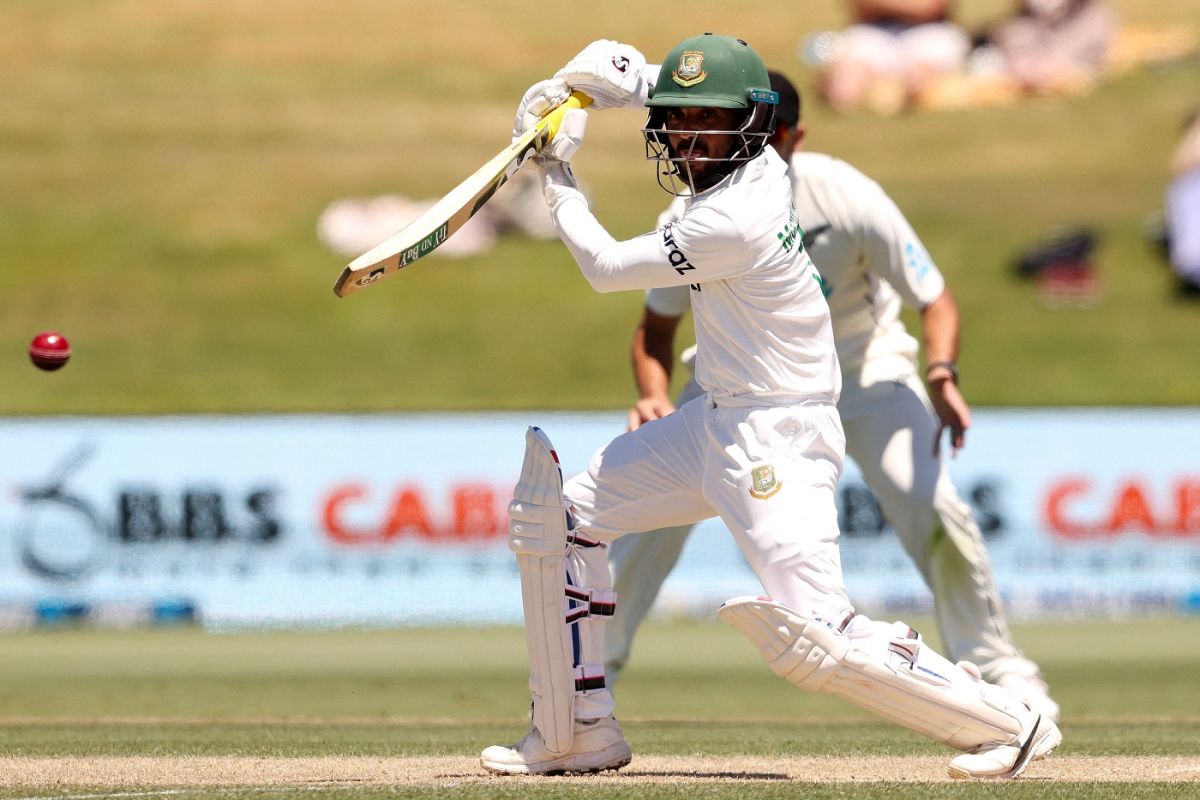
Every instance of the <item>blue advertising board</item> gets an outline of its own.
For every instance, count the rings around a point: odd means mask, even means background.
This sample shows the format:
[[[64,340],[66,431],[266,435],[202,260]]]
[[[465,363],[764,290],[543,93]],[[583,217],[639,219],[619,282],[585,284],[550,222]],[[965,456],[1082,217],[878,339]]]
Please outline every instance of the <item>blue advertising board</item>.
[[[482,624],[519,622],[520,600],[514,561],[505,544],[505,507],[519,468],[525,427],[537,423],[553,437],[567,475],[582,468],[595,450],[623,429],[624,413],[525,413],[444,415],[0,419],[0,620],[20,621],[36,608],[81,608],[134,617],[137,609],[194,608],[211,625]],[[1067,613],[1113,614],[1185,611],[1200,604],[1200,410],[977,410],[966,449],[947,463],[961,494],[973,506],[988,541],[996,581],[1014,618]],[[847,585],[860,610],[879,616],[929,609],[930,595],[890,531],[853,461],[848,461],[837,493]],[[757,583],[719,520],[701,523],[661,594],[660,611],[708,615],[728,596],[759,592]]]

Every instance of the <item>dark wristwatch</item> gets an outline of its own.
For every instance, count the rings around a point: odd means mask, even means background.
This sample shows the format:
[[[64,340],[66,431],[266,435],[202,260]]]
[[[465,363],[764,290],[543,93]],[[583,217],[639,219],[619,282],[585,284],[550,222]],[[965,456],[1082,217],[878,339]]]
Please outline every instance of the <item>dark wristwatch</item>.
[[[956,363],[952,361],[941,361],[928,364],[925,371],[925,375],[927,380],[930,372],[936,369],[946,369],[950,374],[950,380],[957,385],[959,378],[959,373]]]

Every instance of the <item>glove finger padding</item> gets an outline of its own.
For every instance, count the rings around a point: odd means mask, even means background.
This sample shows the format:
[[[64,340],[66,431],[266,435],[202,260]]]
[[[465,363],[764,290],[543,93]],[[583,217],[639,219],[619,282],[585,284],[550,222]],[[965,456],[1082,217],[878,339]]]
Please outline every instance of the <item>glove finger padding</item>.
[[[570,161],[581,146],[586,132],[588,117],[587,111],[580,109],[571,109],[566,111],[555,135],[551,142],[543,148],[541,155],[547,158],[565,162]]]
[[[562,80],[572,89],[579,90],[591,97],[595,108],[600,109],[639,106],[645,102],[649,88],[643,76],[646,66],[646,59],[635,47],[605,39],[592,42],[555,74],[554,78]]]
[[[552,78],[536,83],[527,90],[521,100],[514,119],[513,142],[519,138],[531,128],[544,116],[567,100],[570,95],[566,82],[556,78]]]

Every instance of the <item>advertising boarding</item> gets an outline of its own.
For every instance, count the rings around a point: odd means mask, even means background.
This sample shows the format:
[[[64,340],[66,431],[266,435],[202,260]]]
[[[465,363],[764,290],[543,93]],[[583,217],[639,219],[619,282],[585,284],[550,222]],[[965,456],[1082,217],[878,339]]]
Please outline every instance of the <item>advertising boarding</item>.
[[[624,412],[580,414],[530,412],[474,415],[193,417],[0,419],[0,623],[24,624],[57,609],[100,621],[138,621],[183,608],[210,626],[457,624],[518,623],[522,615],[515,562],[507,547],[505,507],[520,467],[525,428],[536,423],[552,437],[568,475],[583,468],[594,451],[623,430]],[[1184,613],[1200,609],[1200,410],[988,410],[977,410],[966,449],[946,465],[985,534],[997,583],[1013,618],[1076,614]],[[837,490],[843,561],[851,596],[861,610],[881,616],[928,611],[931,597],[850,460]],[[720,521],[701,522],[660,597],[658,612],[708,616],[727,597],[761,591]]]

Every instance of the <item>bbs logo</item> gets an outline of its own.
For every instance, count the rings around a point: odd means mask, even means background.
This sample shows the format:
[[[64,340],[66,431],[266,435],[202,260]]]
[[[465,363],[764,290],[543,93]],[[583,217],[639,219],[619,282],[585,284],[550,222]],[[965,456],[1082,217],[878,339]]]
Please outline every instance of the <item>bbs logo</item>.
[[[623,74],[627,71],[630,65],[630,60],[624,56],[614,56],[612,59],[612,64],[617,70]]]
[[[66,457],[51,476],[37,483],[18,488],[21,507],[14,531],[20,563],[32,574],[48,580],[71,582],[92,574],[122,552],[140,548],[143,553],[170,547],[266,547],[283,538],[285,530],[276,510],[277,490],[262,485],[233,491],[214,487],[186,486],[171,491],[144,485],[119,488],[112,497],[113,505],[108,509],[94,497],[77,493],[68,488],[68,477],[90,459],[94,448],[85,444]]]

